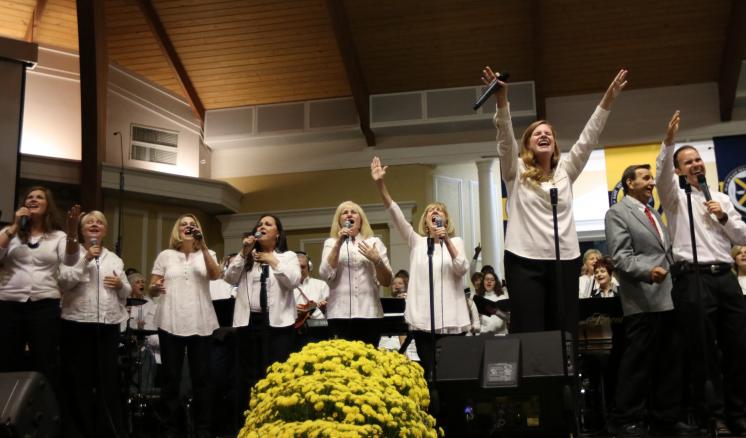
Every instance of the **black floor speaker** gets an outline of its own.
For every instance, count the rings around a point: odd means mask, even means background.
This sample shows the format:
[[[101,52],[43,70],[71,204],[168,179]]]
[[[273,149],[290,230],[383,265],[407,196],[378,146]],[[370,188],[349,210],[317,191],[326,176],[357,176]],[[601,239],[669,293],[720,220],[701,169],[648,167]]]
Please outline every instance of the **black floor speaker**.
[[[60,416],[53,390],[43,375],[37,372],[16,372],[12,373],[0,373],[0,438],[53,438],[59,436],[60,424]]]
[[[448,436],[466,437],[471,436],[550,436],[554,438],[568,435],[575,427],[573,412],[574,399],[572,367],[568,365],[568,377],[564,373],[561,334],[558,330],[502,336],[446,337],[439,340],[436,347],[437,363],[436,385],[444,425]],[[568,343],[567,356],[571,357],[572,346]]]

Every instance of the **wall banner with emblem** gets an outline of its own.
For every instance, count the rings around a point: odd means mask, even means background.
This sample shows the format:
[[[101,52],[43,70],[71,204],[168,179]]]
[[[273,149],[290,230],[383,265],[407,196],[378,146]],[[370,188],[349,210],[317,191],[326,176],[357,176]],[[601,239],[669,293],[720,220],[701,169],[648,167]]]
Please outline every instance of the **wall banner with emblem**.
[[[719,187],[721,191],[729,196],[734,206],[746,221],[746,135],[737,135],[739,136],[716,137],[713,139],[715,152],[718,176],[720,176]]]
[[[609,206],[613,205],[621,200],[624,196],[621,181],[621,177],[624,170],[630,165],[643,164],[649,164],[654,175],[655,175],[655,162],[660,150],[660,143],[653,144],[631,145],[623,146],[607,147],[605,151],[607,186],[609,194]],[[654,192],[654,200],[651,200],[650,205],[657,210],[660,206],[656,189]]]

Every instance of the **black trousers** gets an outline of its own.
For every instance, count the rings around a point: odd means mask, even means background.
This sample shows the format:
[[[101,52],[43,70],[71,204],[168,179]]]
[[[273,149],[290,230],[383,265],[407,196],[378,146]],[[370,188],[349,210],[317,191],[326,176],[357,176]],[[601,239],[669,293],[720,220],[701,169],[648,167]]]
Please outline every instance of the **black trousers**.
[[[648,416],[651,423],[670,424],[681,419],[681,404],[683,393],[681,384],[682,374],[682,344],[676,330],[676,320],[674,310],[664,312],[640,313],[624,317],[624,324],[627,346],[623,354],[619,370],[618,384],[616,394],[616,412],[613,420],[621,425],[643,420]]]
[[[182,404],[180,398],[180,386],[185,352],[187,356],[191,381],[193,402],[192,407],[195,433],[197,437],[203,437],[210,436],[211,407],[210,399],[212,383],[209,374],[210,349],[212,340],[211,336],[176,336],[159,328],[158,333],[161,352],[163,384],[162,389],[162,397],[166,412],[165,424],[167,436],[175,436],[183,433],[179,418]]]
[[[16,302],[0,301],[0,372],[9,372],[25,370],[31,370],[43,373],[55,389],[59,396],[60,370],[58,351],[59,347],[59,339],[60,316],[61,312],[59,299],[45,299],[37,301]],[[30,364],[25,359],[25,348],[28,343],[30,358]]]
[[[331,334],[334,337],[351,341],[358,340],[370,344],[376,349],[380,340],[381,323],[383,319],[377,318],[352,318],[350,319],[329,319],[328,322]]]
[[[504,257],[506,284],[510,294],[511,312],[510,333],[517,333],[564,329],[577,339],[578,313],[578,286],[581,259],[561,260],[563,296],[559,296],[556,273],[556,262],[552,260],[538,260],[523,258],[505,250]],[[561,321],[557,312],[561,301],[563,308],[563,316]]]
[[[274,362],[284,362],[293,351],[295,340],[295,330],[292,325],[285,327],[277,327],[265,326],[266,314],[251,312],[249,326],[237,328],[238,347],[237,345],[239,373],[237,373],[240,379],[237,388],[238,393],[237,397],[239,401],[237,414],[242,420],[244,411],[248,410],[251,389],[257,382],[266,376],[266,368]]]
[[[736,277],[730,271],[716,275],[705,272],[700,272],[701,287],[703,306],[699,308],[696,298],[696,276],[694,272],[687,272],[674,277],[673,297],[679,325],[686,339],[689,371],[692,375],[693,397],[700,409],[704,409],[704,381],[705,375],[709,376],[714,386],[715,404],[710,408],[716,416],[732,420],[746,417],[746,345],[746,302]],[[702,366],[704,357],[708,366],[707,370]]]
[[[118,360],[119,324],[109,324],[87,323],[62,320],[61,325],[62,332],[61,351],[63,376],[64,398],[63,403],[68,404],[74,426],[80,436],[93,438],[102,437],[126,437],[123,400],[119,379]]]

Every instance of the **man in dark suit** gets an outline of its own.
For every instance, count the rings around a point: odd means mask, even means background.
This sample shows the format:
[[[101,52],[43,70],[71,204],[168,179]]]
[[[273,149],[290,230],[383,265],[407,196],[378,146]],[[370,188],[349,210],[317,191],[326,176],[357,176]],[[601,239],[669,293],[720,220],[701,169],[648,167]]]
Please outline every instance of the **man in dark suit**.
[[[693,435],[696,430],[681,421],[681,381],[680,342],[674,330],[676,325],[671,294],[672,282],[669,270],[673,262],[671,239],[658,213],[648,207],[655,181],[648,164],[628,166],[620,180],[626,197],[609,209],[605,218],[605,230],[608,247],[619,275],[620,291],[627,344],[619,369],[619,384],[616,396],[616,411],[609,429],[619,437],[646,436],[646,422],[652,435],[679,436]]]

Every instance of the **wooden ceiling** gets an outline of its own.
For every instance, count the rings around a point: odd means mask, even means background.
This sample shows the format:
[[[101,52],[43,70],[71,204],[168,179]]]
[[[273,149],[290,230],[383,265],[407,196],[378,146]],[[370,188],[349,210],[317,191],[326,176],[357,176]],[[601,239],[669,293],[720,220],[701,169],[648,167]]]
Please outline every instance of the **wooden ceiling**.
[[[189,99],[173,57],[205,110],[251,105],[317,99],[354,95],[362,112],[369,94],[476,85],[483,65],[510,70],[512,81],[536,80],[538,98],[602,91],[620,67],[629,68],[631,89],[713,81],[723,82],[724,71],[746,58],[743,40],[746,12],[738,0],[629,0],[622,3],[594,0],[151,0],[105,0],[105,14],[110,61]],[[76,0],[0,0],[0,35],[34,41],[38,44],[77,51]],[[163,49],[170,44],[173,54]],[[148,17],[147,7],[155,13]]]

